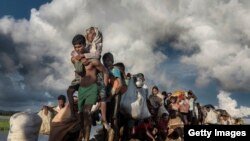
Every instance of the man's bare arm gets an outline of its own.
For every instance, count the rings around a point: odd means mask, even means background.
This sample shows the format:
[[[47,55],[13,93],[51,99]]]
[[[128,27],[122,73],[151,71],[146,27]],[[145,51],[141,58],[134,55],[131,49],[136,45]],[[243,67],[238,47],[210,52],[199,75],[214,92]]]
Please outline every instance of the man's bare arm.
[[[71,61],[73,64],[77,61],[79,61],[83,58],[85,58],[84,54],[75,54],[71,53]]]
[[[73,65],[74,64],[76,60],[75,57],[71,57],[71,61]]]

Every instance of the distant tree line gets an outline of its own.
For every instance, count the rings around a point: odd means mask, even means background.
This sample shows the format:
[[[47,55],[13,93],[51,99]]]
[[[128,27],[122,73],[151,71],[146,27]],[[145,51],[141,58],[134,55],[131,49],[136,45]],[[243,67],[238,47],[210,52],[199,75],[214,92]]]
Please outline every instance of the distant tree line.
[[[19,111],[8,111],[0,110],[0,115],[5,116],[10,116],[18,112],[21,112]]]

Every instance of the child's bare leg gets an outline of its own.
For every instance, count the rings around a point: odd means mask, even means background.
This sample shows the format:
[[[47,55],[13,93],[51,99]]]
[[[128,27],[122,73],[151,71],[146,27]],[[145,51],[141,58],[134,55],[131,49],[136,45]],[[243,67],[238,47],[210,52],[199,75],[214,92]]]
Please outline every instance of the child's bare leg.
[[[109,126],[107,122],[106,116],[106,112],[107,106],[105,101],[101,101],[101,112],[102,122],[105,129],[109,130],[110,127]]]
[[[101,115],[101,117],[102,123],[105,129],[108,130],[110,129],[108,128],[110,128],[108,123],[107,120],[107,114],[106,116],[107,111],[107,107],[106,100],[107,100],[106,89],[104,83],[101,83],[104,81],[101,81],[100,86],[101,84],[99,91],[100,89],[99,94],[101,107],[100,105]],[[102,80],[102,76],[100,75],[96,76],[99,78],[99,81]]]

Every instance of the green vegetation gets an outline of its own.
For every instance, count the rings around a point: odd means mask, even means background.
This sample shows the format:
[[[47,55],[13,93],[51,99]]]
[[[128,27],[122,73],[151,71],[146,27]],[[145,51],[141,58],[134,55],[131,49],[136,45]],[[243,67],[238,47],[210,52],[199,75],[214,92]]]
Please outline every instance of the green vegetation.
[[[9,130],[9,120],[7,119],[0,119],[0,132],[8,132]]]

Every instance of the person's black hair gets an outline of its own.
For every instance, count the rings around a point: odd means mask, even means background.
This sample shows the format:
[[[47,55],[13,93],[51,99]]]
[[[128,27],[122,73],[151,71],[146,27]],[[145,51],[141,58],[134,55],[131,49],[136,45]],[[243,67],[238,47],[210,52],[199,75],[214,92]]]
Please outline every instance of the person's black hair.
[[[93,26],[88,29],[90,30],[94,30],[95,28]]]
[[[83,36],[84,35],[78,34],[74,36],[72,40],[72,45],[81,44],[85,45],[86,43],[85,37]]]
[[[104,54],[102,58],[102,59],[104,63],[104,59],[105,60],[109,57],[111,57],[109,56],[113,57],[113,54],[109,52],[108,52]]]
[[[62,101],[66,102],[66,97],[63,95],[59,95],[58,98],[58,100],[64,100]]]
[[[142,78],[144,78],[144,74],[142,73],[138,73],[137,75]]]
[[[167,96],[167,92],[166,91],[162,91],[162,95]]]
[[[121,62],[119,62],[115,64],[112,66],[117,66],[118,67],[123,71],[125,71],[125,65]]]
[[[173,94],[170,92],[168,92],[167,95],[171,96]]]
[[[126,75],[127,77],[131,77],[131,73],[127,73]]]
[[[193,95],[193,93],[190,89],[188,92],[188,95]]]
[[[153,89],[151,90],[156,89],[158,92],[159,90],[157,86],[153,86],[152,88]]]

